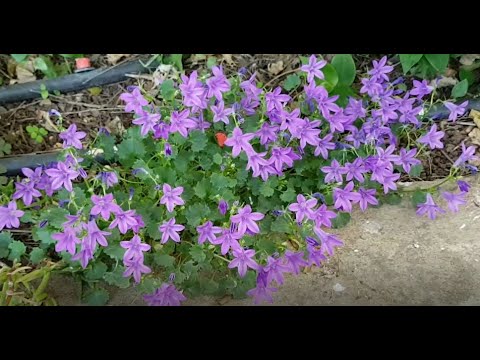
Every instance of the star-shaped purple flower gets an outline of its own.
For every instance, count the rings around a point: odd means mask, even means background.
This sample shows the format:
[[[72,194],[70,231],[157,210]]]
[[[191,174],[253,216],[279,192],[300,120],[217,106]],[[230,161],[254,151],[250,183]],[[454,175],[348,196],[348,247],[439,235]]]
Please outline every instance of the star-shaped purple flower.
[[[244,207],[239,209],[237,214],[232,216],[230,221],[233,223],[238,224],[238,232],[243,235],[247,230],[247,229],[254,233],[258,233],[261,231],[255,221],[259,221],[263,219],[265,215],[261,213],[257,212],[252,212],[251,205],[247,205]]]
[[[24,211],[17,210],[17,205],[15,201],[10,201],[7,206],[0,206],[0,231],[6,228],[18,228],[20,225],[19,217],[20,219],[24,215]]]
[[[142,243],[140,236],[135,234],[130,241],[121,241],[120,246],[126,250],[123,257],[124,260],[130,260],[136,258],[143,258],[143,253],[150,250],[151,246],[145,243]]]
[[[169,212],[173,212],[174,207],[177,205],[181,206],[185,204],[184,200],[179,196],[184,192],[184,188],[180,186],[180,187],[173,188],[168,184],[164,184],[163,187],[163,195],[160,201],[161,204],[165,204],[167,209]]]
[[[63,141],[63,147],[66,148],[70,146],[72,146],[77,149],[82,149],[82,144],[80,140],[86,137],[86,133],[82,131],[77,132],[77,128],[76,124],[71,124],[67,130],[60,133],[59,136]]]
[[[467,201],[466,201],[465,197],[466,193],[462,192],[458,194],[451,193],[446,191],[442,193],[442,197],[446,200],[450,211],[454,212],[458,212],[459,210],[459,206],[461,205],[465,205]]]
[[[159,230],[162,234],[161,243],[162,244],[166,243],[170,238],[175,242],[180,242],[180,237],[178,233],[186,228],[182,225],[178,224],[176,224],[176,220],[175,218],[171,218],[171,219],[159,226]]]
[[[54,249],[58,252],[66,251],[75,256],[76,248],[76,244],[79,244],[81,242],[78,238],[76,234],[76,230],[71,227],[65,227],[63,233],[56,233],[52,234],[51,238],[58,241]]]
[[[437,125],[433,124],[428,133],[418,139],[418,142],[423,144],[427,144],[431,149],[440,148],[438,149],[443,149],[444,145],[441,141],[445,134],[443,131],[437,131]]]
[[[34,187],[34,183],[30,181],[24,182],[26,181],[21,181],[23,182],[19,182],[15,183],[16,188],[16,192],[13,194],[12,199],[18,199],[22,198],[23,202],[27,206],[31,205],[34,197],[36,198],[41,197],[41,193],[37,190]]]
[[[468,105],[468,101],[466,101],[461,104],[457,105],[453,103],[449,102],[444,102],[445,107],[450,111],[449,115],[448,120],[455,121],[456,121],[458,117],[462,116],[465,112]]]
[[[307,73],[307,82],[311,83],[314,79],[315,77],[320,79],[322,80],[324,79],[324,75],[322,71],[319,69],[322,69],[328,63],[324,60],[317,61],[317,59],[315,55],[311,55],[308,64],[304,65],[300,68],[302,71]]]
[[[436,205],[433,199],[431,194],[427,194],[426,197],[426,202],[421,204],[417,204],[418,210],[417,208],[416,214],[420,216],[427,214],[431,220],[435,219],[437,215],[437,213],[445,213],[445,210]]]
[[[248,142],[255,137],[254,133],[243,134],[242,130],[238,127],[235,127],[230,137],[228,137],[224,144],[232,147],[232,157],[236,157],[242,152],[240,151],[245,151],[246,153],[250,153],[254,151],[252,145]]]
[[[254,270],[259,270],[259,265],[252,259],[255,254],[255,250],[250,249],[246,250],[242,248],[233,250],[234,259],[229,263],[228,268],[232,269],[234,268],[238,268],[238,272],[240,277],[244,277],[249,267]]]
[[[45,173],[50,177],[51,181],[51,186],[52,190],[56,190],[61,188],[63,186],[67,191],[72,192],[73,190],[72,180],[76,179],[79,175],[79,172],[70,168],[63,162],[58,162],[56,168],[53,168],[45,170]]]
[[[141,134],[144,138],[148,133],[150,131],[152,131],[152,133],[155,133],[155,126],[159,121],[162,115],[158,114],[154,114],[147,112],[143,112],[140,116],[132,121],[133,124],[142,126],[141,127]]]
[[[113,201],[114,199],[113,194],[107,194],[104,196],[92,195],[91,200],[94,205],[89,213],[92,215],[100,215],[104,220],[108,221],[111,213],[117,213],[122,211],[119,205],[118,205]]]
[[[182,302],[187,299],[182,292],[177,290],[174,284],[163,283],[161,287],[154,291],[154,293],[145,295],[143,297],[145,301],[150,306],[180,306]]]
[[[214,235],[222,232],[222,228],[213,225],[212,221],[208,221],[202,225],[198,226],[196,229],[199,235],[198,242],[199,244],[203,244],[204,242],[208,240],[209,242],[213,244],[217,237]]]
[[[312,218],[313,214],[313,209],[317,204],[317,199],[313,198],[308,200],[300,193],[297,197],[297,202],[289,205],[288,209],[296,213],[296,222],[301,223],[305,217]]]
[[[109,227],[109,229],[113,229],[117,226],[120,232],[120,233],[124,234],[130,229],[131,229],[138,224],[136,219],[135,216],[135,210],[130,210],[124,211],[120,209],[120,211],[115,212],[115,218],[112,222]]]

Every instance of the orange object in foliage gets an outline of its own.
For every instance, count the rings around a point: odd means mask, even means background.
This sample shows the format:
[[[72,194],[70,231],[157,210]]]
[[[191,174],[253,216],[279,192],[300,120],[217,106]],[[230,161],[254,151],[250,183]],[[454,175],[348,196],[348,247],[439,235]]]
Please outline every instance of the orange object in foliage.
[[[76,61],[76,66],[77,70],[80,70],[84,69],[92,67],[91,66],[90,59],[88,58],[77,58]]]
[[[227,140],[227,136],[223,133],[221,132],[219,132],[215,134],[215,136],[217,140],[218,145],[223,148],[224,146],[225,141]]]

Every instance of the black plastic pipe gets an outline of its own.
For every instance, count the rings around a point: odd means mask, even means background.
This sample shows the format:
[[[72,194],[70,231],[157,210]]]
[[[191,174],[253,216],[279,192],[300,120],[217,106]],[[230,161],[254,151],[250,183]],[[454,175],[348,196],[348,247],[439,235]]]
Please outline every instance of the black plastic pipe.
[[[145,73],[156,68],[160,64],[155,61],[145,67],[139,60],[108,68],[102,68],[85,72],[68,75],[56,79],[40,80],[25,83],[6,86],[0,88],[0,104],[3,104],[33,99],[41,97],[41,85],[45,85],[48,92],[58,91],[62,93],[77,91],[98,86],[116,83],[128,79],[127,74],[138,74]]]
[[[448,119],[448,118],[450,111],[442,104],[434,104],[430,110],[427,115],[430,118],[434,120],[441,120]],[[465,99],[462,101],[458,102],[458,104],[462,103],[466,100],[468,100],[467,110],[471,110],[472,109],[480,111],[480,99]]]

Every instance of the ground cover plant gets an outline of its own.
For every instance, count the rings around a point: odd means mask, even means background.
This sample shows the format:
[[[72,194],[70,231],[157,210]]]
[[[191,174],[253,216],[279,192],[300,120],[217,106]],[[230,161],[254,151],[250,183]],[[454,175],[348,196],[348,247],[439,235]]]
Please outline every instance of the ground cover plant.
[[[304,59],[301,68],[287,78],[283,88],[270,89],[256,82],[255,75],[247,77],[243,68],[227,79],[221,67],[212,65],[211,70],[162,79],[157,96],[146,93],[140,86],[132,86],[121,96],[134,124],[120,140],[102,128],[93,141],[85,143],[86,134],[74,124],[64,128],[61,112],[53,111],[50,115],[60,129],[64,150],[57,162],[33,169],[23,169],[23,177],[3,185],[0,199],[0,255],[9,269],[16,269],[19,262],[51,267],[55,263],[55,271],[71,274],[83,282],[83,300],[89,304],[100,305],[108,301],[107,284],[124,288],[134,285],[149,305],[179,305],[189,297],[200,295],[251,297],[255,303],[271,302],[286,273],[297,275],[306,267],[322,265],[344,243],[335,234],[335,228],[347,225],[352,213],[385,203],[396,204],[406,195],[418,206],[417,214],[433,219],[459,210],[469,186],[460,176],[478,170],[468,162],[475,159],[475,147],[466,145],[444,181],[459,181],[456,192],[439,191],[441,184],[411,193],[400,192],[396,183],[405,175],[417,176],[423,170],[419,158],[433,149],[442,148],[444,133],[428,115],[429,108],[436,102],[435,88],[425,81],[415,81],[409,88],[401,78],[389,78],[393,69],[386,57],[373,61],[371,69],[356,82],[357,72],[351,55],[336,55],[330,63],[313,55]],[[451,99],[444,102],[450,112],[449,121],[453,122],[465,113],[467,102],[456,103]],[[9,304],[22,304],[21,297],[12,296],[16,290],[5,286],[3,299],[9,297]],[[15,237],[26,229],[32,232],[34,242],[26,243]]]

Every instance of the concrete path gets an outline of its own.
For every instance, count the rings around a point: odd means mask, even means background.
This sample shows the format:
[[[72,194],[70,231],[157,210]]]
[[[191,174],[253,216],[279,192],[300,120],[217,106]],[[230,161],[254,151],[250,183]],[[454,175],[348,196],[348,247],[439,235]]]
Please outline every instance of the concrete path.
[[[275,305],[480,305],[480,180],[470,177],[469,182],[473,184],[468,197],[468,204],[457,214],[448,213],[433,221],[416,216],[412,203],[408,200],[394,206],[385,205],[377,209],[370,209],[366,212],[354,211],[351,223],[336,232],[346,245],[338,250],[335,255],[323,268],[304,273],[297,277],[289,276],[286,282],[275,295]],[[56,279],[51,285],[52,293],[61,305],[78,305],[78,287],[69,280]],[[131,289],[112,292],[109,305],[143,305],[141,298]],[[252,305],[251,299],[243,300],[218,301],[211,298],[198,298],[186,301],[186,305]],[[412,186],[424,186],[423,182]]]

